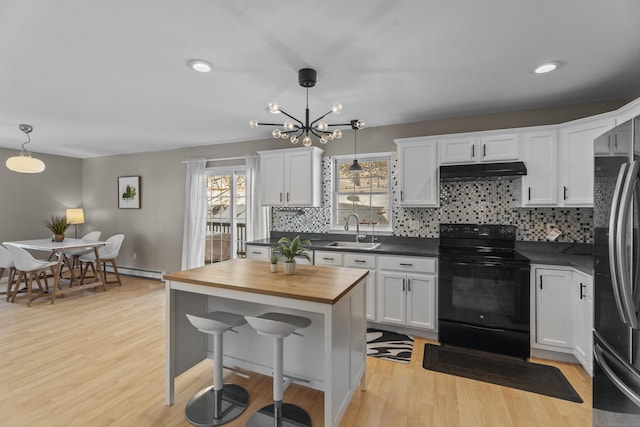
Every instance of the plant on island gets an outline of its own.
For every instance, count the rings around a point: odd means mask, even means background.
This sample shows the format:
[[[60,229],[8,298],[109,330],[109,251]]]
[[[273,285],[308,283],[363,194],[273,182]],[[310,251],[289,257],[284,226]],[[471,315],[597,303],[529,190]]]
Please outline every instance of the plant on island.
[[[303,244],[309,245],[312,243],[308,240],[301,240],[300,236],[296,236],[293,240],[286,237],[279,238],[278,244],[279,246],[273,248],[273,252],[280,254],[285,258],[285,262],[290,263],[295,262],[295,258],[298,257],[304,258],[311,262],[311,260],[308,254],[309,249],[301,246]]]

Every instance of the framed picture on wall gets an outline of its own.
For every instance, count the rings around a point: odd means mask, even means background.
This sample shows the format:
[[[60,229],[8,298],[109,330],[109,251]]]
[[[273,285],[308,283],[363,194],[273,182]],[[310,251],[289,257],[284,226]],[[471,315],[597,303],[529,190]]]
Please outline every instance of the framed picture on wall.
[[[140,202],[141,198],[141,176],[125,176],[123,177],[118,177],[118,208],[125,209],[139,209],[141,206]]]

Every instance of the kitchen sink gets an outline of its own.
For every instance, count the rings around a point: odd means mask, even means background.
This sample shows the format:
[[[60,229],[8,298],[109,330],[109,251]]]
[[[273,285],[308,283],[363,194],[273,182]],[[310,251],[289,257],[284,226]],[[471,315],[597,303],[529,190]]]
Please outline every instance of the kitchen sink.
[[[348,249],[352,249],[371,250],[379,247],[381,243],[361,242],[357,242],[335,241],[324,246],[331,247]]]

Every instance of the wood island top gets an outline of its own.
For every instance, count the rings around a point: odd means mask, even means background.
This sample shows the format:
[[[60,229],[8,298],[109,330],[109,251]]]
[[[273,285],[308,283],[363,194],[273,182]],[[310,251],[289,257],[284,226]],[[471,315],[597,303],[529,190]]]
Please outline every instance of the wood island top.
[[[227,289],[310,301],[328,304],[334,304],[368,274],[367,270],[340,267],[304,265],[298,264],[294,275],[284,275],[282,263],[278,267],[278,272],[271,274],[269,262],[244,259],[234,259],[165,275],[164,280],[223,288]]]

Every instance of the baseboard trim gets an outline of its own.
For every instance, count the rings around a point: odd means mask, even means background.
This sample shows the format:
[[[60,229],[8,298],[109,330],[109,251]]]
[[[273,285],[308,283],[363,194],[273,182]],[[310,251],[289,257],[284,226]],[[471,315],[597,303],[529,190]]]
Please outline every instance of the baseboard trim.
[[[135,268],[118,266],[118,272],[124,275],[139,277],[148,278],[158,280],[162,280],[165,272],[157,271]],[[113,268],[108,263],[105,271],[113,273]]]

